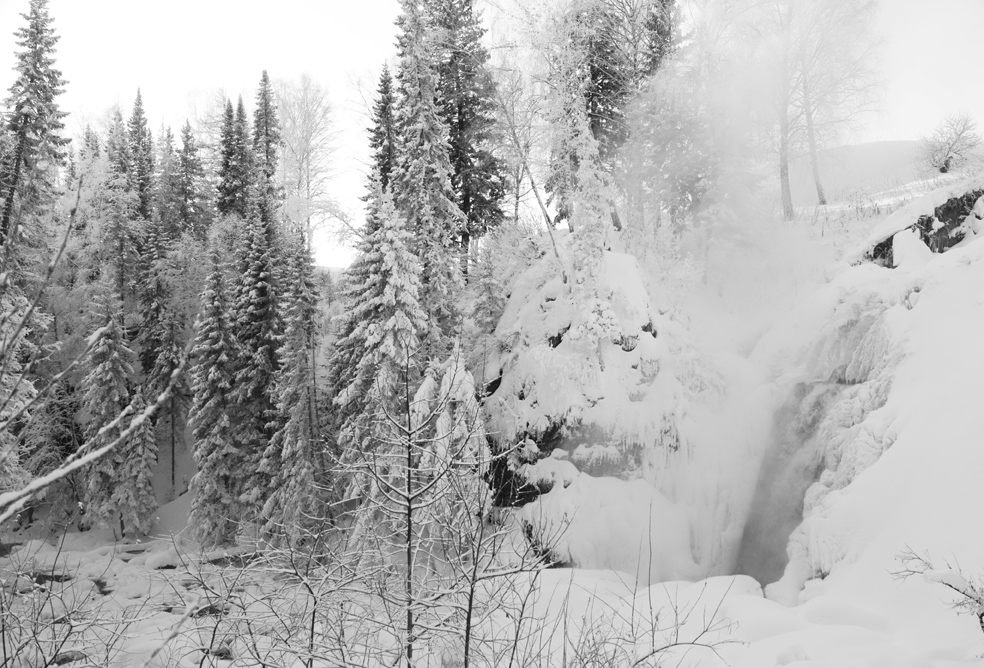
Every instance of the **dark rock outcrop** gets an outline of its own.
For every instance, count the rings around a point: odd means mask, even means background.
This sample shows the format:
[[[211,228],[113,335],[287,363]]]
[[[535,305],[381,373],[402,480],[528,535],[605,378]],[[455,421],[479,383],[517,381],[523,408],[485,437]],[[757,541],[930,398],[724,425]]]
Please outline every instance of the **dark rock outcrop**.
[[[921,215],[914,223],[905,229],[917,231],[924,244],[935,253],[943,253],[963,240],[967,233],[966,221],[973,211],[977,201],[984,195],[984,190],[972,190],[961,196],[951,198],[936,208],[932,214]],[[866,255],[867,260],[889,267],[894,266],[893,234],[875,244]]]

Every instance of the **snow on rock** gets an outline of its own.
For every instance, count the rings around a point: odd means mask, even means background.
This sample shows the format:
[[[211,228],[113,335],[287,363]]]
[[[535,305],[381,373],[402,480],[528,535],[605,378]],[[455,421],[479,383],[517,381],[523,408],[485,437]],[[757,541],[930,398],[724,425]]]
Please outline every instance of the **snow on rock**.
[[[896,236],[904,230],[913,230],[932,246],[939,246],[938,250],[945,250],[966,237],[975,237],[979,231],[984,205],[980,200],[984,190],[984,176],[978,174],[946,185],[912,201],[899,209],[873,228],[864,243],[848,252],[845,259],[851,263],[857,263],[866,258],[879,260],[892,258],[895,243],[900,239]]]
[[[626,254],[605,252],[599,273],[597,293],[602,296],[584,303],[570,285],[564,284],[551,257],[542,258],[518,278],[496,331],[501,349],[489,359],[485,377],[502,379],[487,403],[491,431],[501,443],[512,445],[530,436],[547,452],[555,446],[571,451],[581,444],[617,446],[619,462],[602,461],[595,473],[622,473],[629,464],[638,465],[644,448],[661,447],[678,449],[685,446],[679,435],[683,388],[676,375],[672,329],[649,301],[643,277],[635,258]],[[551,433],[557,444],[543,442],[543,435]]]
[[[531,528],[539,544],[548,546],[553,557],[567,563],[594,569],[610,569],[627,574],[633,581],[645,583],[698,578],[701,570],[693,560],[686,514],[644,480],[624,481],[614,478],[579,475],[568,485],[555,487],[518,511],[521,521]]]

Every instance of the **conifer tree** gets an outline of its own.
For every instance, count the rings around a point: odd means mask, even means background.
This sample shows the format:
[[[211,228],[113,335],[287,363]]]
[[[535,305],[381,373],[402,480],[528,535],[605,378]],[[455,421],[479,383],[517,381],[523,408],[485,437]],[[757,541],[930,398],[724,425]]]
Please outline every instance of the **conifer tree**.
[[[217,207],[220,214],[235,214],[244,219],[248,215],[249,195],[251,180],[251,167],[249,122],[242,99],[240,97],[235,112],[231,102],[227,102],[224,114],[221,135],[221,162],[219,170],[219,177]]]
[[[157,171],[153,190],[154,210],[160,223],[162,233],[167,241],[176,239],[183,231],[183,223],[181,217],[181,167],[178,153],[174,144],[174,138],[170,128],[163,128],[157,143],[158,149]]]
[[[233,135],[233,144],[239,170],[239,186],[236,193],[235,210],[244,218],[248,216],[250,211],[251,190],[255,184],[254,165],[254,157],[251,150],[251,136],[250,121],[241,95],[237,103]]]
[[[129,177],[132,161],[131,150],[127,127],[123,119],[122,113],[118,106],[114,108],[107,135],[106,144],[107,157],[114,172],[126,178],[125,189],[132,190],[132,182]]]
[[[495,85],[488,66],[489,54],[482,41],[485,32],[480,15],[474,10],[474,0],[428,0],[427,9],[437,37],[437,95],[442,119],[448,128],[452,184],[458,204],[467,221],[461,233],[462,252],[468,253],[470,238],[481,236],[498,225],[503,217],[501,202],[505,194],[504,168],[493,152],[496,140]]]
[[[278,162],[278,150],[281,143],[281,135],[275,100],[275,95],[266,71],[264,69],[256,98],[256,107],[253,118],[253,138],[252,151],[254,158],[254,180],[256,184],[256,197],[257,213],[267,229],[268,240],[272,245],[274,238],[273,234],[275,219],[275,214],[280,197],[275,181]]]
[[[447,130],[436,104],[435,76],[431,64],[434,60],[432,40],[418,5],[411,0],[402,0],[402,13],[397,22],[401,31],[398,39],[399,67],[397,78],[400,101],[397,118],[399,142],[396,168],[392,177],[393,200],[414,238],[413,249],[422,265],[420,304],[427,315],[427,328],[424,339],[425,355],[428,359],[444,359],[450,351],[450,339],[461,323],[457,302],[462,286],[458,241],[465,224],[464,216],[456,203],[450,177],[452,171],[448,155]]]
[[[67,140],[59,136],[66,114],[59,109],[55,98],[63,92],[65,83],[59,70],[54,67],[54,52],[58,38],[54,31],[46,0],[30,0],[29,11],[23,17],[28,24],[16,31],[17,44],[21,50],[17,53],[16,78],[5,101],[6,113],[4,128],[12,140],[12,150],[0,163],[0,245],[5,245],[13,223],[14,201],[20,199],[30,210],[50,199],[56,188],[57,168],[64,162]]]
[[[372,126],[369,130],[370,136],[369,142],[372,155],[372,171],[377,174],[380,185],[384,190],[390,190],[390,179],[396,163],[396,132],[394,112],[394,102],[393,81],[388,66],[384,64],[377,91],[377,98],[374,104],[371,116]]]
[[[153,470],[157,460],[158,448],[153,427],[150,421],[146,419],[119,448],[119,467],[116,471],[113,492],[113,504],[120,510],[123,529],[126,535],[146,535],[150,530],[158,506],[152,482]],[[133,416],[140,416],[147,408],[142,389],[138,387],[134,392],[132,404]]]
[[[96,215],[101,220],[99,241],[103,249],[103,256],[115,273],[114,288],[120,299],[120,304],[129,297],[139,277],[135,269],[138,265],[140,242],[133,222],[138,204],[137,193],[133,190],[129,172],[131,162],[125,123],[118,108],[113,115],[106,142],[107,172],[100,175],[101,181],[94,185],[93,207]]]
[[[234,348],[224,285],[224,272],[217,250],[213,249],[211,260],[212,269],[201,297],[202,307],[196,326],[195,346],[192,353],[195,363],[193,370],[193,401],[190,417],[195,441],[194,454],[197,471],[191,482],[192,495],[190,523],[202,545],[220,545],[234,541],[240,515],[239,488],[244,469],[243,454],[234,436],[232,391],[235,383],[233,366]]]
[[[317,312],[317,295],[313,280],[314,268],[313,261],[303,237],[293,244],[288,261],[292,284],[285,300],[286,308],[284,341],[281,356],[282,364],[276,376],[278,428],[271,439],[262,463],[263,470],[272,479],[271,492],[263,511],[269,531],[282,531],[293,543],[304,533],[303,529],[315,529],[323,516],[324,494],[317,489],[323,484],[324,461],[320,453],[320,442],[316,407],[317,401],[314,371],[315,336],[315,320]]]
[[[147,224],[147,229],[140,253],[140,276],[137,290],[140,303],[141,322],[136,343],[139,345],[139,360],[145,378],[149,376],[163,347],[164,334],[163,330],[169,295],[163,272],[163,265],[166,255],[166,241],[160,221],[155,219]]]
[[[244,472],[250,472],[250,480],[245,486],[242,501],[247,508],[259,512],[262,508],[263,495],[269,482],[269,476],[259,465],[273,432],[271,428],[276,402],[274,396],[274,380],[278,367],[279,330],[275,296],[272,281],[273,267],[264,224],[256,218],[251,218],[245,227],[241,261],[242,271],[233,311],[237,354],[235,366],[235,386],[233,395],[236,405],[237,442],[242,449],[245,465]],[[269,470],[277,468],[274,463]]]
[[[182,231],[190,231],[200,239],[204,239],[209,225],[209,206],[205,184],[205,172],[196,139],[190,123],[187,120],[181,132],[181,147],[178,153],[178,205]]]
[[[174,290],[168,279],[169,248],[162,223],[156,219],[148,223],[148,231],[141,258],[142,281],[139,287],[141,321],[139,330],[140,360],[144,376],[144,388],[151,398],[163,393],[170,383],[172,375],[180,364],[182,350],[185,342],[183,322],[174,299]],[[168,449],[170,468],[170,486],[172,493],[176,486],[176,458],[178,447],[184,444],[184,425],[190,391],[184,378],[178,377],[167,400],[156,412],[154,424],[159,443]]]
[[[421,290],[421,267],[411,248],[413,237],[402,216],[395,208],[388,193],[380,187],[378,179],[374,178],[372,184],[375,209],[378,213],[379,225],[360,245],[360,252],[347,275],[345,294],[351,304],[342,325],[342,334],[329,365],[329,382],[338,411],[338,442],[343,451],[368,451],[372,446],[372,430],[383,423],[380,413],[384,408],[392,409],[399,388],[407,382],[415,386],[415,379],[408,377],[418,365],[415,360],[427,326],[427,316],[418,300]]]
[[[103,447],[119,437],[125,426],[125,422],[103,430],[127,408],[130,402],[129,387],[133,373],[132,366],[133,354],[128,346],[119,321],[119,297],[107,286],[99,298],[96,336],[97,341],[84,363],[84,395],[82,401],[82,412],[85,417],[84,435],[86,439],[85,447],[89,451]],[[114,527],[119,520],[121,510],[114,490],[119,481],[119,472],[124,461],[120,448],[116,448],[88,467],[86,472],[85,491],[86,517],[90,523],[99,523]]]
[[[227,99],[224,111],[220,137],[220,161],[218,173],[219,179],[216,204],[219,214],[228,214],[233,212],[235,206],[237,183],[237,158],[234,143],[235,121],[234,109],[231,102]]]
[[[129,153],[130,165],[129,174],[132,190],[137,193],[137,215],[146,220],[150,220],[152,205],[152,194],[154,163],[152,136],[144,112],[141,91],[138,89],[134,106],[127,127],[127,142]]]

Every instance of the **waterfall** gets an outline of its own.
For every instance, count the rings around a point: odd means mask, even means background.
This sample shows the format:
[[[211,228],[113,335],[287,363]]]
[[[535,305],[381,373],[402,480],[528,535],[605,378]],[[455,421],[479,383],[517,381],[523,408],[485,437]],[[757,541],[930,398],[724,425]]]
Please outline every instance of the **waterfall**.
[[[758,477],[748,519],[743,532],[738,554],[737,573],[752,576],[764,585],[779,580],[788,561],[786,546],[790,535],[803,519],[804,497],[808,488],[819,479],[824,467],[824,441],[817,435],[828,409],[838,400],[846,385],[829,382],[805,382],[794,385],[790,396],[775,415],[770,446],[766,451]]]

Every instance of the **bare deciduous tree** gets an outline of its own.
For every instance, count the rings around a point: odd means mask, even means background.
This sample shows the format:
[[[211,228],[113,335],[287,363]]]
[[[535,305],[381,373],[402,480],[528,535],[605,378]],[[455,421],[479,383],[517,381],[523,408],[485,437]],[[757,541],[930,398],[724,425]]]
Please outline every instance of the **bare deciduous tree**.
[[[869,109],[877,91],[878,81],[873,65],[873,54],[877,46],[870,33],[877,6],[876,0],[820,0],[803,4],[796,37],[799,84],[798,96],[794,101],[802,113],[803,128],[819,203],[824,206],[827,202],[822,183],[818,155],[819,149],[833,141],[865,111]]]
[[[923,138],[921,146],[920,162],[924,165],[945,174],[966,163],[981,144],[981,137],[978,131],[978,123],[965,113],[950,115],[942,121],[930,136]]]
[[[281,179],[286,192],[285,210],[288,217],[305,231],[309,243],[314,231],[323,227],[332,218],[344,220],[341,210],[329,193],[328,183],[332,172],[332,159],[335,149],[335,132],[332,117],[333,110],[326,88],[304,73],[298,80],[277,82],[276,87],[283,145],[283,158],[281,162]]]

